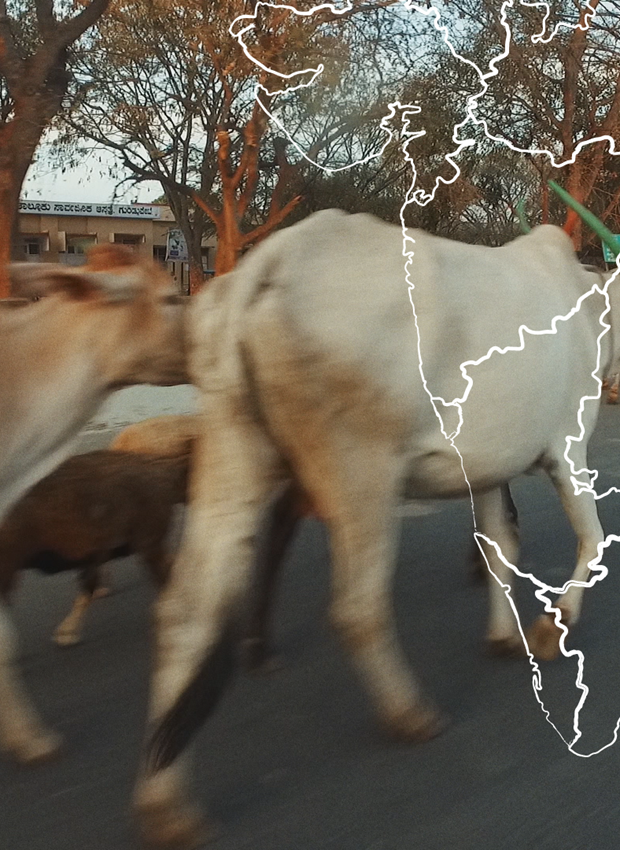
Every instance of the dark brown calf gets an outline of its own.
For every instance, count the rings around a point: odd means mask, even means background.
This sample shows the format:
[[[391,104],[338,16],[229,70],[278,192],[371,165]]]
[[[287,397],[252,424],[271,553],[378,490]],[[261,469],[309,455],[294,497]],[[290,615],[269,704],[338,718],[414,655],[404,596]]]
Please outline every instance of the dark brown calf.
[[[99,568],[109,560],[134,553],[141,556],[156,586],[161,588],[168,577],[171,561],[165,542],[171,526],[174,506],[186,501],[188,458],[163,459],[153,456],[111,451],[97,451],[72,457],[33,487],[9,513],[0,529],[0,592],[6,597],[10,593],[20,569],[32,568],[50,574],[71,569],[80,569],[82,590],[71,612],[56,631],[56,641],[62,645],[76,644],[80,638],[80,626],[87,608],[99,589]]]

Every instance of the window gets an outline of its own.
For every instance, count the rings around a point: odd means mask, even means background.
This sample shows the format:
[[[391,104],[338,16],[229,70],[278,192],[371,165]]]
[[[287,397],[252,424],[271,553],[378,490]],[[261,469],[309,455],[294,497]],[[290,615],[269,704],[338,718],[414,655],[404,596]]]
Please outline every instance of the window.
[[[211,256],[209,247],[204,247],[204,245],[201,249],[202,261],[203,272],[212,274],[213,272],[210,263]]]
[[[166,262],[166,245],[153,245],[153,259],[159,262],[164,263]]]
[[[114,233],[114,243],[119,244],[123,244],[134,248],[145,241],[144,235],[138,234],[132,234]]]
[[[92,235],[79,235],[67,234],[66,239],[66,253],[71,254],[82,255],[86,254],[89,248],[96,243],[96,237]]]
[[[21,241],[23,255],[26,261],[36,262],[41,259],[41,254],[49,250],[48,245],[48,238],[47,234],[22,234]]]

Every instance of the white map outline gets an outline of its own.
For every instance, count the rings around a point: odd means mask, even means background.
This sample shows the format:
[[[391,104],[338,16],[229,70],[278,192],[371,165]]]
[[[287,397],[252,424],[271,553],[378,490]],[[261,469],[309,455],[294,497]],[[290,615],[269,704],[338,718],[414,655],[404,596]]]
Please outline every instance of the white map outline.
[[[597,360],[592,375],[598,387],[597,396],[582,396],[577,414],[580,433],[578,437],[567,435],[564,456],[571,470],[571,480],[577,496],[587,491],[597,500],[613,492],[620,493],[620,489],[612,487],[603,494],[597,494],[593,487],[599,470],[576,469],[569,455],[572,443],[581,441],[586,433],[582,418],[586,401],[601,400],[602,382],[596,373],[600,367],[602,337],[612,329],[603,319],[610,312],[609,287],[620,271],[620,255],[616,259],[617,270],[601,287],[597,284],[581,296],[568,314],[554,317],[550,328],[535,331],[522,324],[518,329],[520,346],[493,347],[479,359],[460,363],[460,372],[468,384],[464,395],[449,402],[431,392],[424,376],[420,331],[413,296],[415,286],[411,280],[409,268],[413,258],[415,239],[408,235],[404,220],[405,210],[413,201],[423,207],[433,199],[441,182],[448,185],[460,177],[460,169],[453,159],[466,147],[475,144],[475,139],[458,139],[458,131],[470,121],[482,128],[487,138],[505,145],[518,153],[547,155],[556,169],[575,162],[577,156],[586,145],[608,141],[610,155],[620,155],[611,136],[605,135],[579,141],[571,158],[558,163],[550,150],[533,148],[521,149],[501,137],[491,135],[484,120],[474,115],[479,99],[489,90],[487,81],[498,74],[497,64],[510,54],[511,30],[506,18],[509,7],[513,9],[515,0],[502,0],[500,20],[506,34],[503,53],[488,62],[489,72],[484,72],[474,63],[457,53],[450,41],[447,26],[441,25],[441,11],[433,6],[422,8],[413,0],[397,0],[406,10],[434,16],[434,25],[455,59],[472,67],[478,75],[482,86],[481,91],[467,98],[464,121],[454,126],[453,140],[459,147],[443,157],[456,170],[451,180],[438,176],[430,193],[415,188],[418,173],[407,146],[412,139],[425,135],[425,131],[409,130],[409,116],[421,113],[420,106],[395,101],[387,105],[388,112],[379,124],[388,134],[387,140],[378,152],[339,168],[326,167],[308,157],[282,123],[267,109],[258,96],[260,90],[267,91],[259,82],[256,86],[256,100],[269,117],[287,137],[304,159],[328,173],[333,173],[365,163],[381,155],[395,135],[386,124],[400,111],[403,128],[401,149],[413,172],[411,185],[400,210],[405,275],[417,333],[418,365],[423,384],[439,422],[442,433],[457,453],[470,496],[475,537],[480,547],[480,539],[493,547],[501,561],[517,576],[528,579],[536,588],[535,595],[545,605],[545,612],[552,614],[561,632],[560,649],[565,658],[578,657],[576,687],[582,694],[573,714],[574,739],[567,741],[552,720],[538,693],[543,690],[540,669],[530,650],[509,585],[504,585],[492,570],[481,548],[488,569],[503,589],[511,607],[531,666],[534,694],[548,723],[552,726],[572,754],[584,758],[599,754],[616,742],[620,728],[620,716],[616,723],[612,740],[592,753],[577,753],[573,748],[582,735],[579,725],[579,716],[590,689],[583,683],[584,653],[577,649],[567,650],[564,643],[569,630],[560,620],[560,609],[554,606],[548,594],[561,595],[573,586],[589,588],[608,575],[608,569],[600,563],[605,549],[613,542],[620,542],[620,536],[610,534],[598,545],[597,557],[587,564],[593,574],[587,581],[569,580],[559,588],[548,585],[529,573],[522,572],[505,558],[498,544],[477,530],[472,489],[465,470],[462,456],[454,443],[463,422],[462,407],[474,383],[467,371],[467,366],[477,366],[495,354],[525,350],[525,335],[556,335],[558,322],[568,320],[579,311],[585,299],[596,293],[604,295],[606,307],[598,318],[603,329],[597,338]],[[260,5],[286,10],[305,18],[325,9],[341,16],[354,9],[349,0],[344,8],[338,9],[330,2],[322,3],[309,10],[299,10],[285,3],[257,0],[253,14],[238,15],[228,29],[248,58],[264,71],[287,80],[308,74],[312,75],[309,81],[268,92],[272,95],[310,86],[324,70],[324,65],[285,74],[265,66],[249,52],[241,37],[254,28]],[[596,13],[587,0],[583,24],[558,23],[551,34],[544,38],[551,12],[549,3],[542,0],[518,0],[521,6],[546,8],[540,32],[530,37],[533,43],[549,43],[561,27],[587,30]],[[459,409],[459,425],[453,433],[447,434],[436,403]],[[235,31],[235,25],[243,20],[253,22]],[[590,479],[588,484],[576,478],[584,474]]]

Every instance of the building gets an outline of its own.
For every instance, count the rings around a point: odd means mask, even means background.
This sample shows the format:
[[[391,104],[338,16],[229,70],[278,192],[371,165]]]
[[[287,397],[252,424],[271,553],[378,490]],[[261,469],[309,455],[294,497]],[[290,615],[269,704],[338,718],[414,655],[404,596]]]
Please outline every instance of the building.
[[[165,264],[178,282],[182,292],[189,292],[189,270],[183,254],[184,245],[169,207],[161,204],[117,204],[21,200],[19,207],[19,234],[22,259],[27,261],[64,263],[68,265],[79,265],[85,262],[85,253],[90,245],[110,242],[130,245],[140,255],[153,258]],[[203,241],[203,269],[206,276],[212,274],[215,257],[215,236]]]

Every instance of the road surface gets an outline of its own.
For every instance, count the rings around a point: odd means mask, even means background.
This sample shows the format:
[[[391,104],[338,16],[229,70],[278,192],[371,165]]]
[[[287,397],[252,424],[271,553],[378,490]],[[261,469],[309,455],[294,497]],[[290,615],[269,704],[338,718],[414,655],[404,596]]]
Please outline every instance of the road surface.
[[[537,706],[528,661],[491,658],[484,651],[486,588],[471,581],[469,508],[465,501],[406,509],[395,589],[399,630],[406,650],[430,694],[451,717],[451,726],[438,739],[420,746],[399,746],[384,739],[374,724],[368,701],[326,624],[328,557],[324,528],[316,521],[306,521],[288,561],[277,608],[275,643],[285,662],[284,670],[263,679],[240,674],[198,741],[194,793],[224,829],[213,850],[595,850],[616,850],[620,833],[620,744],[588,759],[572,755]],[[63,759],[32,770],[0,762],[0,849],[5,850],[136,850],[129,805],[146,709],[150,588],[136,563],[126,559],[113,568],[115,594],[93,606],[82,646],[60,651],[49,640],[54,627],[66,612],[75,586],[72,577],[26,576],[15,603],[25,680],[45,718],[66,737]],[[610,742],[620,711],[620,562],[615,544],[605,558],[611,575],[589,593],[571,643],[586,653],[585,681],[591,691],[582,714],[581,751],[589,752]],[[520,479],[514,489],[522,523],[523,561],[549,582],[568,577],[573,568],[575,542],[548,482],[539,476]],[[560,732],[569,737],[577,697],[573,660],[541,664],[544,700]],[[606,483],[620,484],[620,408],[603,407],[591,457]],[[608,498],[601,509],[605,531],[620,533],[619,502]],[[530,588],[522,586],[522,607],[528,622],[539,609]]]

